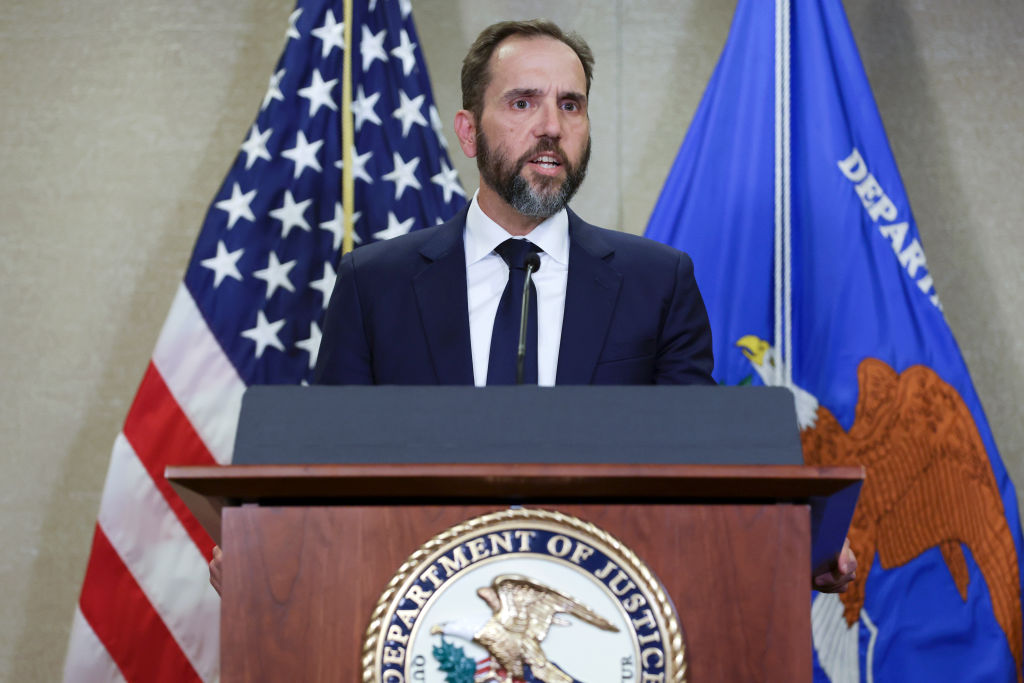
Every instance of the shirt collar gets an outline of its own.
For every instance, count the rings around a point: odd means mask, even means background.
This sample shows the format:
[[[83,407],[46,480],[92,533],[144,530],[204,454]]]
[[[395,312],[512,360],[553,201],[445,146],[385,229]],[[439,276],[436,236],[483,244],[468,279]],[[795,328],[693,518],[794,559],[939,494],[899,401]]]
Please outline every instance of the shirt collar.
[[[464,239],[465,243],[467,266],[475,263],[488,255],[500,244],[510,237],[509,233],[485,214],[479,206],[476,192],[472,199],[467,213]],[[544,253],[563,265],[567,265],[569,253],[568,222],[568,212],[564,208],[557,213],[542,222],[525,237],[542,249]]]

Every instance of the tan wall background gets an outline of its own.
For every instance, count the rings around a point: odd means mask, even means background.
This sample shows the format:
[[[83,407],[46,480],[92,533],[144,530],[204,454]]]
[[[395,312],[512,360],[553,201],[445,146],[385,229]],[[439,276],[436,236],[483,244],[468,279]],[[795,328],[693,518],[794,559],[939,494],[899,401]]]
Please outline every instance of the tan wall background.
[[[110,452],[190,253],[200,222],[254,116],[283,43],[290,0],[136,0],[6,0],[0,21],[0,265],[0,360],[3,402],[0,425],[0,680],[45,681],[58,679]],[[1019,217],[1023,215],[1024,123],[1024,4],[1016,0],[847,0],[847,11],[922,233],[930,268],[1014,480],[1024,485],[1024,431],[1018,408],[1024,399],[1024,281]],[[494,20],[545,15],[584,34],[597,52],[597,69],[591,108],[595,149],[590,177],[573,206],[591,221],[641,233],[725,39],[735,3],[718,0],[418,0],[415,16],[443,119],[450,123],[459,100],[457,75],[463,52],[480,28]],[[473,166],[457,159],[466,186],[476,186]]]

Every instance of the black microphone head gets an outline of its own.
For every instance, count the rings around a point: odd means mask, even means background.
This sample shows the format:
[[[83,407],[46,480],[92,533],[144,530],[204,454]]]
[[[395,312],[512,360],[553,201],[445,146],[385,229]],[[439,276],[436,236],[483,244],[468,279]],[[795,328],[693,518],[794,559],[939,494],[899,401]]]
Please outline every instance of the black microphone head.
[[[524,267],[535,273],[539,270],[541,262],[539,255],[535,252],[531,252],[524,258]]]

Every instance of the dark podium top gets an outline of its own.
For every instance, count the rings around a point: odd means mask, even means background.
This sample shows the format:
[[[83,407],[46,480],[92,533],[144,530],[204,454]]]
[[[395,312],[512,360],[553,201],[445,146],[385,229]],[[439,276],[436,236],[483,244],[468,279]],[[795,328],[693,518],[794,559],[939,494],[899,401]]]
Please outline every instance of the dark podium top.
[[[802,454],[792,395],[787,389],[764,387],[646,386],[473,387],[375,386],[308,387],[254,386],[247,391],[243,400],[233,463],[237,464],[394,463],[644,463],[655,464],[802,465]]]

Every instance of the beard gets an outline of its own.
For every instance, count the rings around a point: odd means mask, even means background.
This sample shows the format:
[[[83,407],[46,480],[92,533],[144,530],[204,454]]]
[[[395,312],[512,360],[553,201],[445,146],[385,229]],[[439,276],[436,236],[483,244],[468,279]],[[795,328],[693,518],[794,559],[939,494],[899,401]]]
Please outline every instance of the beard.
[[[476,137],[478,170],[482,179],[501,196],[504,201],[522,215],[542,219],[546,219],[563,209],[574,195],[584,180],[591,151],[591,142],[589,136],[585,148],[576,164],[572,162],[553,138],[541,137],[534,148],[512,163],[502,151],[491,148],[485,135],[479,129]],[[564,180],[549,176],[539,176],[536,180],[536,187],[523,176],[522,172],[529,159],[545,152],[557,154],[565,167],[566,175]]]

